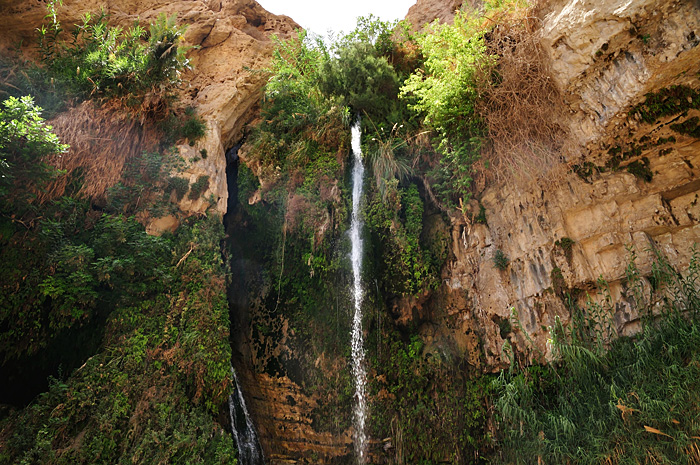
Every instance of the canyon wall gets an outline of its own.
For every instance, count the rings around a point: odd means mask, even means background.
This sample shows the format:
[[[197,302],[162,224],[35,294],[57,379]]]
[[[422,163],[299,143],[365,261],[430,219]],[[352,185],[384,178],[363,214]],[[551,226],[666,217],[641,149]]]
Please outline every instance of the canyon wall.
[[[182,157],[190,163],[181,176],[193,183],[201,176],[209,176],[209,188],[196,199],[184,198],[180,203],[181,212],[186,215],[204,213],[214,201],[217,210],[222,214],[226,212],[228,195],[225,152],[241,139],[245,125],[255,117],[255,109],[261,97],[265,79],[264,73],[257,72],[266,67],[274,46],[271,36],[287,37],[299,27],[290,17],[272,15],[252,0],[189,0],[173,2],[161,2],[154,0],[133,0],[115,1],[93,0],[65,0],[57,9],[57,17],[65,29],[70,30],[69,26],[80,22],[83,14],[104,11],[109,15],[110,23],[128,28],[137,20],[144,24],[153,23],[160,14],[175,15],[179,24],[187,27],[184,45],[194,47],[188,54],[192,68],[183,77],[187,84],[179,93],[179,104],[185,106],[192,105],[206,122],[208,128],[205,137],[192,146],[184,144],[177,147]],[[6,2],[0,2],[0,15],[6,20],[3,33],[0,37],[0,50],[8,54],[21,43],[26,54],[37,54],[34,48],[37,38],[36,29],[38,25],[48,22],[45,2]],[[154,220],[147,220],[149,231],[155,234],[178,227],[178,220],[173,214]],[[199,155],[205,149],[206,158]]]
[[[451,236],[451,255],[441,275],[442,285],[429,294],[397,301],[390,310],[396,326],[416,325],[425,343],[424,354],[448,354],[461,365],[491,373],[508,365],[503,349],[506,341],[526,360],[552,358],[549,330],[557,317],[566,324],[571,317],[568,294],[583,304],[589,298],[601,301],[599,278],[607,282],[617,333],[630,336],[640,329],[638,305],[625,275],[634,250],[640,274],[650,276],[653,257],[660,253],[681,270],[688,266],[695,243],[700,239],[700,177],[700,141],[692,127],[699,114],[694,96],[673,97],[675,107],[648,121],[629,110],[645,102],[647,93],[671,94],[674,85],[699,87],[700,61],[700,11],[695,2],[652,2],[643,0],[618,3],[573,0],[549,2],[541,17],[541,44],[549,59],[552,78],[563,95],[568,114],[562,123],[571,136],[561,155],[568,168],[557,180],[534,183],[515,181],[490,184],[471,201],[471,212],[478,213],[480,204],[485,208],[487,223],[478,223],[459,213],[451,215],[449,231],[426,215],[423,227]],[[274,460],[331,461],[350,452],[350,432],[332,435],[314,432],[311,412],[323,406],[317,397],[307,396],[292,379],[264,374],[246,377],[247,389],[254,393],[252,402]],[[448,21],[455,6],[448,2],[419,2],[408,15],[415,22],[440,18]],[[510,260],[502,270],[493,261],[498,250]],[[678,130],[684,123],[689,130]]]
[[[628,111],[645,100],[645,94],[683,84],[698,87],[700,67],[700,11],[697,2],[637,0],[610,3],[603,0],[552,0],[541,18],[541,42],[550,60],[553,80],[564,96],[569,112],[563,124],[573,136],[564,156],[572,169],[555,183],[529,184],[514,182],[487,186],[470,205],[476,213],[480,201],[486,212],[487,224],[470,222],[466,215],[456,214],[450,217],[451,254],[441,276],[441,285],[431,294],[398,302],[392,311],[398,325],[417,324],[429,351],[448,353],[481,371],[495,371],[506,365],[503,349],[506,340],[523,353],[532,342],[549,357],[548,330],[557,316],[566,322],[570,317],[563,290],[576,291],[582,301],[588,292],[595,296],[598,277],[607,280],[615,309],[615,323],[621,335],[634,333],[639,327],[635,298],[628,288],[625,273],[630,256],[628,245],[635,248],[641,273],[648,276],[655,249],[681,268],[688,266],[693,245],[699,237],[700,143],[696,135],[680,133],[672,128],[700,115],[697,109],[681,110],[645,122]],[[186,215],[205,212],[211,195],[218,211],[226,212],[228,195],[225,151],[240,140],[244,126],[254,119],[265,76],[251,71],[265,67],[273,49],[272,34],[289,36],[297,25],[289,18],[272,15],[251,0],[191,0],[175,2],[136,0],[66,0],[58,15],[63,24],[76,23],[82,13],[104,7],[114,22],[128,27],[137,17],[146,23],[162,12],[177,13],[179,22],[188,25],[186,41],[199,47],[189,53],[194,69],[185,78],[189,86],[181,93],[182,104],[192,104],[209,125],[206,137],[194,146],[182,145],[177,148],[186,160],[194,160],[184,174],[193,183],[200,175],[210,176],[210,189],[193,202],[186,199],[180,207]],[[339,426],[340,433],[318,432],[311,413],[324,415],[323,399],[304,390],[287,374],[273,373],[257,365],[266,349],[251,349],[253,329],[239,328],[237,347],[241,378],[269,463],[327,463],[352,452],[350,430]],[[45,3],[0,1],[0,15],[7,19],[0,46],[7,51],[20,42],[31,43],[45,13]],[[436,18],[448,21],[460,2],[419,0],[407,16],[417,27]],[[289,328],[280,327],[273,357],[303,357],[286,346]],[[177,227],[177,217],[168,217],[148,225],[153,234]],[[340,372],[334,361],[320,358],[315,362],[323,376]],[[510,259],[505,269],[498,269],[492,260],[498,250]],[[640,179],[629,166],[645,166],[652,178]],[[616,154],[629,154],[612,169],[605,168]],[[515,309],[521,325],[516,328],[507,323]],[[206,159],[197,156],[203,148],[209,153]],[[249,283],[241,276],[239,284],[245,288]]]
[[[564,155],[573,170],[555,182],[525,184],[516,182],[491,185],[477,196],[486,211],[487,224],[472,224],[462,215],[452,215],[452,258],[443,273],[443,284],[438,292],[420,307],[426,337],[435,345],[462,346],[474,364],[482,360],[486,370],[495,370],[507,363],[502,351],[505,340],[524,351],[532,342],[550,358],[549,329],[557,316],[565,322],[571,317],[562,289],[574,290],[580,301],[599,298],[595,284],[600,277],[608,283],[615,311],[614,322],[620,334],[631,334],[640,329],[634,296],[627,286],[626,271],[632,246],[638,256],[637,263],[642,275],[650,275],[653,255],[658,251],[682,269],[688,266],[694,244],[700,239],[698,212],[700,144],[696,133],[679,134],[670,127],[694,119],[700,112],[692,107],[693,97],[683,96],[678,110],[646,122],[628,110],[644,101],[647,93],[666,90],[677,84],[698,88],[700,67],[699,9],[695,1],[646,1],[610,2],[570,0],[549,3],[549,12],[542,20],[542,44],[550,59],[553,80],[563,93],[569,112],[567,124],[573,137]],[[435,315],[446,315],[456,322],[457,332],[434,327]],[[499,249],[511,260],[503,271],[494,266],[493,258]],[[651,179],[644,180],[632,173],[640,163],[647,164]],[[465,344],[465,336],[478,335],[481,347]],[[515,310],[522,328],[510,328],[509,321]],[[625,161],[613,163],[621,152]],[[471,210],[479,211],[474,201]]]

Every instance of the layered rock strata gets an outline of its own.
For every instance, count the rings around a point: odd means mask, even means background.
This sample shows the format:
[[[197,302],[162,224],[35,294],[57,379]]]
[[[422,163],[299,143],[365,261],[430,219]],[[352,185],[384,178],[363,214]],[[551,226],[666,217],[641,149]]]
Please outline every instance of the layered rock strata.
[[[457,331],[435,331],[433,324],[425,326],[424,333],[434,345],[447,344],[454,346],[456,341],[476,332],[483,348],[469,355],[474,364],[482,360],[489,371],[505,364],[502,348],[506,339],[524,351],[532,342],[549,357],[552,349],[547,344],[549,328],[559,316],[566,323],[570,314],[562,290],[577,291],[581,300],[597,296],[596,283],[600,277],[608,282],[614,307],[614,321],[619,334],[631,334],[639,329],[637,306],[625,275],[632,247],[638,255],[637,263],[643,275],[649,275],[654,249],[664,254],[675,267],[688,267],[692,246],[700,240],[698,200],[700,193],[700,141],[695,137],[672,130],[670,126],[698,117],[698,109],[665,116],[650,124],[628,114],[631,107],[645,101],[645,94],[679,84],[699,88],[700,39],[695,35],[700,29],[700,9],[692,2],[638,0],[619,3],[574,0],[554,2],[542,23],[542,43],[551,60],[552,76],[566,98],[573,146],[567,148],[569,166],[591,168],[590,176],[576,174],[573,169],[557,182],[523,185],[519,183],[492,185],[478,196],[487,213],[488,225],[472,224],[459,214],[452,217],[452,248],[454,255],[444,272],[441,290],[418,308],[428,321],[436,315],[448,315]],[[653,178],[648,182],[633,174],[630,164],[646,165]],[[632,154],[614,170],[606,169],[616,151]],[[505,270],[499,270],[492,260],[499,249],[510,261]],[[522,327],[505,330],[515,309]]]

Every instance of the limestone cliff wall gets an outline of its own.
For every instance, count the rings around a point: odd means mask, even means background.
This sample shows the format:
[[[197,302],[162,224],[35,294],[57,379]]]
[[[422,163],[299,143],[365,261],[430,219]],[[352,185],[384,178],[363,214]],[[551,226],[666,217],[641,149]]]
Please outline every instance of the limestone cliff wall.
[[[569,109],[568,125],[573,135],[570,165],[604,166],[611,156],[610,148],[637,149],[634,155],[617,170],[580,177],[572,171],[554,185],[534,185],[502,184],[489,186],[479,196],[487,214],[488,225],[470,224],[458,214],[452,218],[453,257],[445,270],[442,288],[422,308],[424,319],[435,320],[437,314],[450,319],[457,330],[436,329],[433,323],[424,325],[424,334],[433,345],[462,346],[471,362],[491,370],[503,365],[502,347],[506,338],[523,350],[526,338],[521,331],[502,332],[513,308],[518,312],[523,328],[543,352],[547,352],[548,329],[557,315],[567,322],[570,313],[557,290],[562,287],[594,293],[595,282],[600,276],[609,283],[616,310],[615,322],[622,335],[638,330],[636,306],[626,286],[625,271],[630,257],[626,247],[633,246],[639,255],[638,264],[643,274],[650,274],[651,248],[657,248],[681,269],[688,266],[692,245],[700,240],[698,197],[700,193],[700,140],[669,130],[669,125],[697,116],[697,110],[668,116],[648,125],[628,115],[629,108],[643,101],[646,93],[681,84],[699,87],[700,55],[700,10],[696,2],[631,0],[620,3],[591,0],[554,1],[542,23],[542,43],[551,60],[553,79],[563,92]],[[647,158],[654,178],[647,183],[624,169],[629,163]],[[504,272],[495,268],[492,259],[499,248],[511,261]],[[566,237],[574,241],[569,253],[554,243]],[[464,342],[476,335],[482,347]]]

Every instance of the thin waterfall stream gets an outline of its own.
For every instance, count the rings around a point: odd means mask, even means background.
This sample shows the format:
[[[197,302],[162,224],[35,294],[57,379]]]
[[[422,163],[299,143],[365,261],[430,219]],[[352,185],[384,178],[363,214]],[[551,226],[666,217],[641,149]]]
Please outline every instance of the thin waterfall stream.
[[[360,218],[360,203],[363,192],[364,167],[362,162],[361,139],[361,127],[359,117],[352,127],[351,134],[351,143],[354,156],[354,165],[352,175],[352,216],[350,233],[351,243],[351,257],[353,276],[353,289],[354,311],[351,334],[352,371],[355,383],[355,402],[353,420],[355,435],[354,447],[358,464],[362,465],[366,462],[367,440],[365,429],[366,415],[366,369],[364,361],[365,356],[362,327],[362,315],[363,290],[361,278],[361,273],[363,249],[363,241],[361,236],[362,222]]]
[[[249,414],[245,403],[236,371],[232,367],[231,370],[235,386],[235,389],[229,397],[229,410],[232,430],[237,447],[239,456],[239,463],[242,465],[264,465],[264,458],[257,434]]]

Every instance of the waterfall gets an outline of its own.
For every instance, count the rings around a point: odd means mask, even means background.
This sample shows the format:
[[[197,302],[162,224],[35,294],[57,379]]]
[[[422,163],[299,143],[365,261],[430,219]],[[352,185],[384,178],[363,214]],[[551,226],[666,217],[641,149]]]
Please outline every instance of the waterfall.
[[[352,215],[350,235],[351,239],[351,258],[353,273],[354,314],[352,323],[351,340],[352,370],[355,383],[355,402],[353,420],[355,432],[354,446],[358,464],[362,465],[366,462],[367,444],[367,439],[365,431],[366,411],[366,369],[364,363],[365,355],[363,345],[362,320],[362,312],[363,290],[361,280],[361,270],[363,250],[363,242],[361,236],[360,203],[363,187],[364,167],[362,163],[361,140],[361,130],[359,119],[352,127],[352,149],[354,156],[354,165],[352,175]]]
[[[248,412],[242,393],[239,380],[233,367],[231,367],[232,376],[234,380],[235,388],[233,392],[229,397],[229,408],[232,432],[238,449],[239,461],[240,465],[264,465],[264,460],[262,450],[258,440],[254,426]]]

